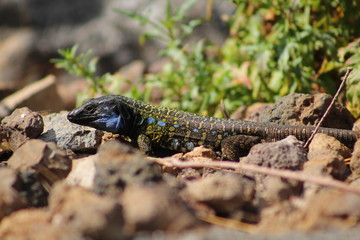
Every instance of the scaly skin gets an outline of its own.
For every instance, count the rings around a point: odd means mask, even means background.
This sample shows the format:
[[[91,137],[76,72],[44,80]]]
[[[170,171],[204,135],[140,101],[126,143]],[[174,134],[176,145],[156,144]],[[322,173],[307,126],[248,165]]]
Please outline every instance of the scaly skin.
[[[202,145],[217,150],[226,148],[223,143],[227,142],[236,141],[236,144],[230,144],[242,148],[249,148],[256,143],[262,141],[274,141],[282,139],[290,135],[294,135],[298,139],[304,141],[308,139],[315,127],[277,125],[268,123],[260,123],[228,119],[224,119],[202,116],[190,113],[152,105],[136,100],[122,96],[112,95],[108,95],[97,98],[91,99],[85,102],[84,105],[74,110],[68,114],[68,118],[71,122],[96,128],[97,129],[128,136],[132,141],[136,141],[140,149],[149,154],[155,146],[180,152],[191,151],[194,147]],[[345,144],[349,145],[354,144],[357,139],[360,138],[360,132],[339,129],[325,128],[319,128],[318,132],[327,134],[336,138]],[[234,155],[227,158],[238,158],[238,154]]]

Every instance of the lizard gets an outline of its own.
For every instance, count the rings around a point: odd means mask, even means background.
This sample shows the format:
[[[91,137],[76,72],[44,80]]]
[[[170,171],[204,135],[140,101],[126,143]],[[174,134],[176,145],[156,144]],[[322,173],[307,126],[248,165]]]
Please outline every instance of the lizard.
[[[197,146],[203,146],[208,147],[216,151],[220,150],[222,154],[222,158],[233,160],[239,160],[239,157],[247,153],[250,148],[257,143],[280,140],[290,135],[294,135],[299,140],[304,141],[308,139],[316,127],[304,126],[280,125],[269,123],[263,123],[203,116],[187,112],[149,104],[138,100],[119,95],[106,95],[100,97],[87,100],[84,104],[68,113],[67,117],[69,121],[76,124],[88,126],[100,130],[106,131],[128,137],[131,141],[136,143],[140,150],[147,154],[151,154],[154,148],[161,148],[171,150],[178,152],[187,152],[192,150]],[[360,132],[342,129],[326,128],[320,127],[317,133],[324,133],[334,137],[348,146],[354,144],[357,139],[360,138]]]

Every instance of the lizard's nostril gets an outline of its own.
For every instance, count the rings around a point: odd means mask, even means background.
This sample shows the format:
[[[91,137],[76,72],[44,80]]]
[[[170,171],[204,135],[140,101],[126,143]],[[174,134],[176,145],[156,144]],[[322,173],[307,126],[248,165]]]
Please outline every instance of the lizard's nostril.
[[[72,111],[67,114],[67,119],[69,120],[73,120],[75,115],[74,112],[75,111]]]

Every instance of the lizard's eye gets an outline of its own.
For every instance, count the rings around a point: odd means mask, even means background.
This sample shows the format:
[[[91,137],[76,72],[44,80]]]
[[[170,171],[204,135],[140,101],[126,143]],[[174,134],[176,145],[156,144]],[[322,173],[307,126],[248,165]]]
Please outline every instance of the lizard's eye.
[[[86,106],[85,109],[86,112],[90,113],[94,113],[95,109],[91,106]]]

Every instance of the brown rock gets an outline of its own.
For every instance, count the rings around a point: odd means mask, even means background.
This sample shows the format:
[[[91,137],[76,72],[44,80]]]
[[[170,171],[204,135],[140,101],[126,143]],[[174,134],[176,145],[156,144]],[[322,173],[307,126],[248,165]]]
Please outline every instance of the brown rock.
[[[21,172],[36,172],[41,179],[43,184],[46,185],[50,184],[51,185],[57,180],[65,178],[71,169],[71,160],[66,156],[65,152],[61,150],[53,143],[47,143],[36,139],[34,139],[27,142],[16,151],[14,153],[8,162],[8,166]]]
[[[182,168],[184,169],[180,169],[180,170],[176,175],[178,179],[183,180],[188,180],[199,179],[201,178],[201,174],[202,170],[200,170],[192,168]]]
[[[322,155],[317,155],[311,159],[311,161],[306,162],[304,165],[304,172],[308,173],[310,175],[330,176],[336,179],[343,180],[347,177],[347,169],[346,164],[342,157],[338,155],[327,154],[325,153]]]
[[[283,202],[272,207],[267,208],[262,211],[262,220],[259,226],[259,232],[263,233],[280,233],[298,231],[308,231],[332,229],[348,229],[359,223],[360,217],[360,195],[346,192],[331,190],[324,190],[312,196],[305,201],[297,199],[290,201]]]
[[[27,141],[32,138],[36,138],[42,133],[44,126],[43,120],[40,114],[32,111],[29,108],[25,107],[20,109],[16,109],[10,116],[4,118],[1,122],[0,132],[1,144],[2,149],[14,151]]]
[[[336,155],[342,156],[343,158],[347,158],[351,157],[351,152],[349,148],[348,148],[338,140],[335,138],[327,135],[325,134],[319,133],[314,135],[314,137],[309,146],[309,149],[308,158],[310,161],[318,155],[321,155],[327,152],[327,154]]]
[[[39,113],[31,111],[29,108],[25,107],[22,108],[14,110],[11,115],[4,118],[1,122],[2,125],[12,129],[17,129],[15,130],[22,131],[27,137],[31,138],[35,138],[39,136],[42,132],[43,130],[43,123],[41,115]]]
[[[248,107],[243,106],[239,107],[236,111],[232,113],[230,118],[233,119],[243,120],[244,119],[248,121],[251,121],[258,122],[258,118],[261,112],[272,105],[273,104],[263,103],[254,103],[254,104]]]
[[[197,161],[207,161],[216,160],[217,158],[216,153],[212,150],[203,146],[199,146],[201,147],[196,147],[191,151],[183,155],[182,159],[186,160]]]
[[[0,168],[0,180],[1,178],[0,185],[0,221],[4,216],[8,215],[14,211],[27,206],[27,202],[25,198],[21,195],[19,191],[21,183],[18,176],[17,172],[11,169],[7,168]]]
[[[255,192],[255,182],[251,179],[234,174],[228,174],[222,175],[218,174],[214,174],[204,178],[196,180],[190,181],[185,191],[189,198],[195,201],[203,203],[213,208],[217,213],[222,214],[231,214],[233,211],[238,210],[245,206],[250,204],[254,198]]]
[[[143,230],[147,231],[162,230],[173,232],[177,232],[195,226],[199,224],[194,216],[185,205],[184,203],[175,191],[163,185],[142,186],[140,185],[130,185],[124,192],[121,198],[121,202],[123,206],[126,225],[126,229],[129,231],[139,231]]]
[[[55,185],[50,195],[49,202],[49,214],[51,219],[51,223],[55,226],[69,228],[86,236],[98,239],[120,239],[123,235],[123,223],[124,225],[122,210],[121,206],[113,199],[106,197],[101,197],[96,194],[81,187],[75,186],[68,186],[63,182]]]
[[[74,240],[85,240],[80,234],[65,226],[60,227],[52,225],[49,220],[49,215],[45,210],[37,209],[27,209],[25,210],[21,210],[16,212],[10,216],[5,218],[1,223],[0,228],[0,239],[7,239],[26,240],[30,239],[45,240],[51,239],[56,240],[65,240],[69,239]]]
[[[18,211],[8,217],[4,218],[0,225],[0,239],[8,240],[30,240],[28,239],[47,240],[51,239],[54,240],[84,240],[80,233],[75,232],[70,228],[66,226],[55,226],[51,224],[48,213],[43,209],[27,209]]]
[[[305,163],[304,167],[304,171],[311,175],[330,176],[334,178],[342,180],[346,178],[348,174],[347,168],[344,159],[350,156],[351,154],[350,150],[338,140],[328,135],[319,133],[315,135],[312,141],[309,146],[309,150],[308,157],[309,161]]]
[[[262,208],[270,206],[289,199],[293,196],[299,196],[302,192],[302,183],[297,181],[293,181],[286,179],[279,178],[279,177],[266,176],[261,178],[256,177],[257,180],[256,189],[257,196],[259,203],[260,208]]]
[[[350,167],[353,174],[353,175],[358,176],[360,175],[360,140],[357,140],[357,142],[355,144],[350,163]]]

